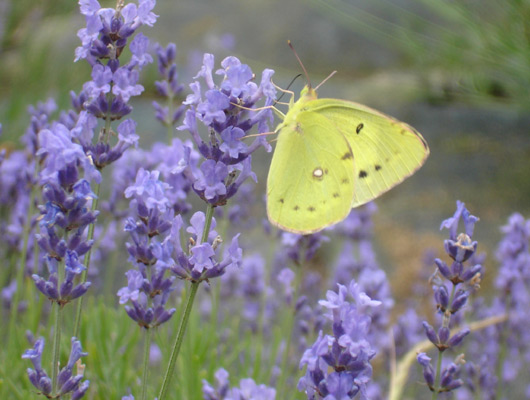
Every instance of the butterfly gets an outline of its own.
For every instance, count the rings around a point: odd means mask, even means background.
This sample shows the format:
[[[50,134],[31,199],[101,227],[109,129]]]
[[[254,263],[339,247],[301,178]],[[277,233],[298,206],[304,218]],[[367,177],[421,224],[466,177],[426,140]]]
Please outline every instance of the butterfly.
[[[420,133],[410,126],[371,108],[351,101],[329,98],[318,99],[316,91],[308,83],[302,90],[298,101],[294,102],[294,95],[292,91],[288,111],[275,130],[278,136],[267,179],[267,215],[272,224],[286,231],[301,234],[312,234],[341,221],[347,217],[351,209],[371,201],[409,177],[423,165],[429,154],[429,147]]]

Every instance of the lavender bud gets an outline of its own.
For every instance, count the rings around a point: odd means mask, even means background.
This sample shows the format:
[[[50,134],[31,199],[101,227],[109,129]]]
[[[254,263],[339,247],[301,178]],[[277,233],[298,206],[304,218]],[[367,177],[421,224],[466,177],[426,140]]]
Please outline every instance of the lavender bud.
[[[454,298],[452,303],[451,306],[451,311],[453,314],[459,311],[466,303],[469,296],[469,292],[463,290],[459,290]]]
[[[463,340],[470,332],[470,330],[466,328],[451,337],[447,344],[451,348],[459,345]]]
[[[450,336],[450,329],[447,327],[442,326],[438,331],[439,343],[439,344],[443,346],[446,343]]]
[[[446,263],[441,260],[437,258],[437,259],[434,260],[438,268],[438,269],[443,276],[448,279],[451,279],[452,275],[450,270]]]
[[[439,339],[434,329],[428,322],[424,321],[423,322],[423,326],[427,337],[433,344],[437,345],[439,343]]]
[[[449,295],[447,289],[444,285],[437,287],[437,289],[434,295],[439,307],[443,313],[445,311],[448,305],[449,301]]]
[[[431,358],[426,355],[426,353],[419,353],[417,356],[417,360],[420,365],[422,365],[423,369],[423,375],[426,382],[428,386],[432,389],[434,386],[434,370],[430,362]]]

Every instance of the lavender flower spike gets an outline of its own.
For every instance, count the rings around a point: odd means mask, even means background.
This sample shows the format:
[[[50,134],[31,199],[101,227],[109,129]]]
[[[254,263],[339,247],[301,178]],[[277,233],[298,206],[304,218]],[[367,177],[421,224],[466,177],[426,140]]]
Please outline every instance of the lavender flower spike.
[[[437,268],[431,283],[433,288],[436,303],[437,313],[442,315],[441,324],[437,331],[427,321],[423,322],[425,334],[438,350],[438,364],[436,372],[430,363],[431,359],[424,353],[420,353],[417,358],[418,363],[423,367],[424,378],[429,388],[434,394],[456,390],[463,385],[463,381],[457,377],[460,370],[459,365],[463,360],[462,356],[443,369],[440,368],[446,350],[451,349],[461,344],[470,331],[466,328],[451,336],[451,324],[454,324],[454,318],[460,317],[461,311],[465,306],[471,291],[477,288],[482,268],[479,264],[469,267],[464,264],[475,254],[477,243],[471,239],[474,229],[474,224],[478,221],[477,217],[471,215],[462,202],[457,201],[457,209],[453,217],[443,221],[440,227],[449,229],[449,239],[444,241],[444,246],[447,253],[453,260],[452,266],[448,266],[445,262],[439,259],[434,260]],[[464,223],[465,232],[457,235],[460,218]]]

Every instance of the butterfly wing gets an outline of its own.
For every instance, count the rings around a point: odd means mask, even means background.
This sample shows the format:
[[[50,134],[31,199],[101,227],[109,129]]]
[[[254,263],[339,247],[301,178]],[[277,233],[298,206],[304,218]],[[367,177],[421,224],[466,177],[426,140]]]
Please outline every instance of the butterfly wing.
[[[354,168],[352,150],[347,140],[334,124],[330,124],[328,117],[312,112],[299,112],[294,123],[281,127],[270,167],[267,183],[267,211],[269,219],[272,223],[287,231],[303,234],[313,233],[344,219],[350,211],[354,190]]]
[[[334,126],[348,142],[353,152],[355,171],[355,182],[354,193],[351,207],[359,206],[377,197],[401,182],[421,167],[429,154],[428,145],[419,132],[408,125],[371,108],[357,103],[336,99],[316,99],[306,104],[306,111],[318,114],[327,120],[329,124]]]

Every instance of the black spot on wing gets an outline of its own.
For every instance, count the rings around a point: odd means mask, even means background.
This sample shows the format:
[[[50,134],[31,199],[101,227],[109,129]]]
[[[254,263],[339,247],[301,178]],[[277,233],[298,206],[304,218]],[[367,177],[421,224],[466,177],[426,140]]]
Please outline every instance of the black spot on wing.
[[[282,197],[281,199],[280,197],[279,202],[283,204],[284,203],[284,199]]]
[[[338,194],[340,193],[336,192],[332,194],[333,198],[337,198],[341,196]]]
[[[356,133],[359,134],[363,128],[364,126],[363,122],[362,124],[361,122],[356,128]]]
[[[346,153],[341,157],[342,160],[346,160],[354,158],[353,157],[353,155],[351,151],[350,151]]]
[[[382,169],[381,165],[376,164],[374,167],[376,171],[378,171]]]
[[[310,205],[307,209],[308,211],[313,212],[316,210],[315,207],[311,206]]]
[[[366,178],[368,175],[368,173],[364,170],[360,170],[359,174],[359,178]]]
[[[293,208],[294,211],[298,211],[300,207],[297,205],[296,204]]]

